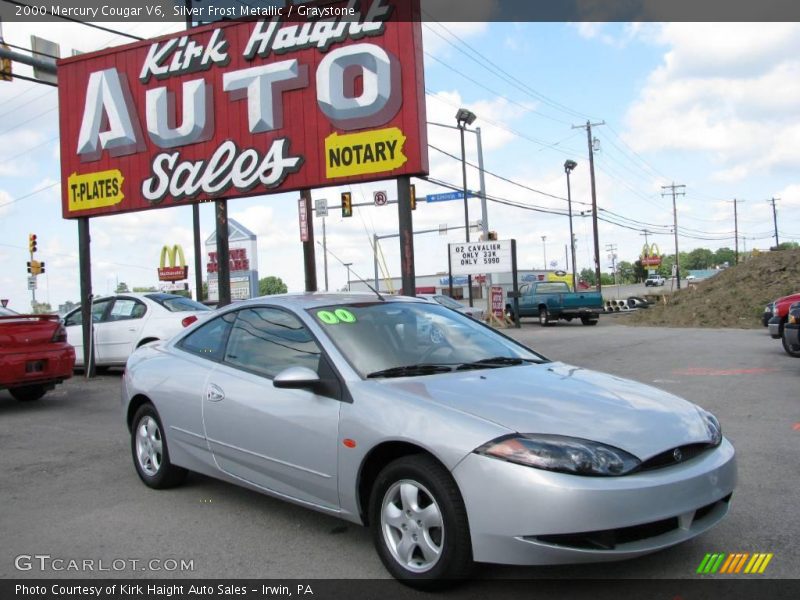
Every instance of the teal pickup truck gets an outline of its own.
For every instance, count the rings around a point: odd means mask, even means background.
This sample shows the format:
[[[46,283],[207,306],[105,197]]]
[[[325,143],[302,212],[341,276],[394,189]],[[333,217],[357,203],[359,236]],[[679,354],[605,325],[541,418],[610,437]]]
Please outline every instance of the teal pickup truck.
[[[603,312],[603,300],[600,292],[588,291],[571,292],[567,282],[535,282],[519,286],[519,317],[538,317],[540,324],[546,326],[559,319],[570,321],[574,318],[580,318],[583,325],[597,325],[599,314]],[[509,313],[513,310],[510,301],[506,308]]]

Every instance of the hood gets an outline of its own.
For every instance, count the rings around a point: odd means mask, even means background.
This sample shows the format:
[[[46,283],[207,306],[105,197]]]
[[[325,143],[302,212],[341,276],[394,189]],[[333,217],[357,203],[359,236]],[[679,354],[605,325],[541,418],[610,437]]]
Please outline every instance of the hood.
[[[661,390],[629,380],[557,362],[543,364],[467,371],[400,379],[386,379],[376,383],[482,418],[519,433],[543,433],[576,437],[612,445],[633,454],[642,460],[681,445],[709,441],[707,429],[694,404]]]

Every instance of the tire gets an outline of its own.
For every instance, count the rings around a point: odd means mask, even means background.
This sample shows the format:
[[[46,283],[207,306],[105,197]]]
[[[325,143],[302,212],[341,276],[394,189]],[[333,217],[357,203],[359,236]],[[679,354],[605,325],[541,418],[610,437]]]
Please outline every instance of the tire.
[[[800,345],[790,345],[787,340],[786,335],[786,330],[785,327],[782,335],[781,339],[783,347],[786,353],[791,356],[796,358],[800,358]]]
[[[550,326],[551,322],[548,309],[542,306],[539,311],[539,324],[543,327]]]
[[[598,319],[589,317],[581,317],[581,321],[583,325],[588,326],[592,326],[597,325],[598,321]]]
[[[131,432],[131,449],[134,465],[141,480],[148,486],[155,489],[164,489],[180,485],[184,480],[187,474],[187,470],[176,466],[170,462],[167,442],[163,435],[163,427],[157,412],[152,404],[146,403],[139,408],[133,418]]]
[[[389,573],[406,585],[422,589],[440,588],[468,576],[472,563],[471,541],[466,510],[456,483],[448,471],[432,457],[425,455],[412,455],[400,458],[388,464],[377,477],[371,492],[369,510],[372,537],[377,553]],[[428,527],[424,523],[426,518],[432,523]]]
[[[21,402],[30,402],[38,400],[44,396],[47,390],[46,386],[40,385],[28,385],[9,389],[10,394],[17,400]]]

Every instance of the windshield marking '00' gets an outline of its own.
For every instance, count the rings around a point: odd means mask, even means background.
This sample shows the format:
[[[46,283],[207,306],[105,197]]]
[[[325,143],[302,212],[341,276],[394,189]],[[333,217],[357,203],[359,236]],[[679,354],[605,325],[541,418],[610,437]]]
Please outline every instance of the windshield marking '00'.
[[[434,369],[408,369],[415,365],[437,365],[454,367],[467,364],[479,369],[481,361],[486,361],[485,368],[532,362],[544,362],[545,358],[465,316],[440,305],[426,302],[369,302],[309,309],[310,313],[323,328],[325,333],[361,377],[393,369],[395,373],[405,370],[409,376],[430,374],[442,371]],[[520,362],[506,360],[505,365],[496,364],[498,359],[516,359]]]

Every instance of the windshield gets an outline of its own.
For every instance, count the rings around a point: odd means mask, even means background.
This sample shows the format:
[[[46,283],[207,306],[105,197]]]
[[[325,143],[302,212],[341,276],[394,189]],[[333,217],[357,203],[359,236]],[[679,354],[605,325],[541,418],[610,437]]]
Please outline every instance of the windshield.
[[[417,302],[379,302],[371,303],[339,305],[308,310],[356,371],[364,378],[387,370],[420,365],[440,365],[446,367],[438,372],[462,368],[488,368],[500,366],[504,359],[516,359],[505,363],[546,362],[545,358],[462,314],[436,304]],[[430,368],[427,372],[409,371],[405,375],[422,375],[434,372]],[[484,364],[474,364],[489,359],[496,359]]]
[[[146,297],[156,302],[171,312],[207,311],[212,309],[206,306],[189,298],[181,296],[169,294],[149,294]]]
[[[0,307],[0,316],[13,316],[19,314],[7,308]]]

